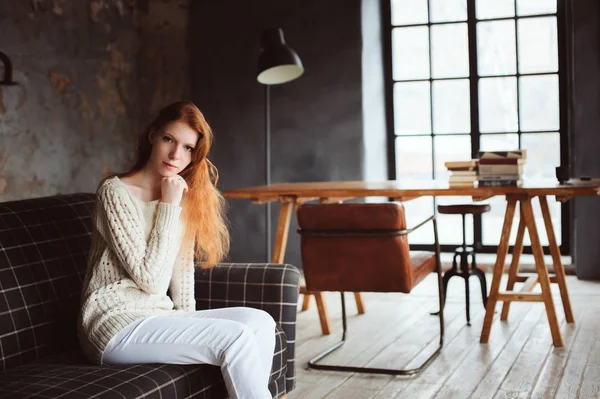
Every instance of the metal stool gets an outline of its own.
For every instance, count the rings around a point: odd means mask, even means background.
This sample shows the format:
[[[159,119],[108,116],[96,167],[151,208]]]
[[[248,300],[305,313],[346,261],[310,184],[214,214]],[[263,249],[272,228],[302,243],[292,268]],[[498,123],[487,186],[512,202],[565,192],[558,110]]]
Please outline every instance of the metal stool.
[[[452,268],[443,274],[443,290],[444,294],[442,307],[445,303],[448,282],[452,276],[459,276],[465,279],[466,311],[467,325],[470,325],[470,308],[469,285],[469,277],[473,275],[477,276],[480,282],[484,308],[487,306],[487,289],[485,273],[481,269],[477,268],[475,248],[466,245],[466,214],[479,215],[490,211],[490,205],[486,204],[462,204],[458,205],[438,205],[438,212],[441,214],[460,214],[462,217],[462,226],[463,242],[461,246],[456,249],[453,258]],[[458,267],[457,259],[460,259],[460,270]],[[468,259],[471,255],[470,269]]]

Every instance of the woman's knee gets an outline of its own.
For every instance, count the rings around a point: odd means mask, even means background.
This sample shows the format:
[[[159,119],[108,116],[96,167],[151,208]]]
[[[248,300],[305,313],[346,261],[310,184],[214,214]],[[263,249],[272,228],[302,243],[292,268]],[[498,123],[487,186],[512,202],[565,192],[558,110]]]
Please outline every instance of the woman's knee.
[[[261,330],[275,330],[276,323],[272,316],[264,310],[253,308],[244,308],[246,313],[248,314],[247,323],[254,331]]]
[[[240,351],[246,350],[250,347],[256,345],[256,338],[253,331],[249,326],[244,323],[238,322],[229,322],[228,325],[228,333],[230,340],[229,344],[224,352],[225,355],[229,354],[231,356]]]

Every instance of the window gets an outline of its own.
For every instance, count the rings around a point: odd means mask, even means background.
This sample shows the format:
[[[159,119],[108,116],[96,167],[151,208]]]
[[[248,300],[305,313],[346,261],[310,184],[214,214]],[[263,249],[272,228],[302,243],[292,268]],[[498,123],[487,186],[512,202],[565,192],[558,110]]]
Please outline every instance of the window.
[[[393,115],[393,164],[391,179],[448,179],[445,161],[470,159],[477,151],[522,148],[527,149],[527,159],[524,169],[524,179],[555,179],[555,169],[567,153],[566,140],[562,137],[561,102],[559,56],[559,13],[556,0],[391,0],[389,10],[388,61],[391,65],[388,75],[392,82],[389,88]],[[481,217],[467,219],[467,239],[481,242],[486,253],[494,251],[499,241],[506,205],[503,196],[488,200],[493,210]],[[470,197],[438,197],[435,202],[431,197],[406,202],[407,220],[410,226],[431,215],[436,204],[471,202]],[[440,215],[438,226],[443,250],[450,250],[463,240],[456,228],[462,223],[459,215]],[[561,215],[567,212],[557,201],[549,201],[558,242],[568,242],[568,229],[562,230]],[[431,231],[423,230],[412,237],[411,244],[431,243],[433,239]],[[539,216],[538,227],[542,244],[548,245],[544,225],[535,200]],[[525,245],[530,244],[526,234]]]

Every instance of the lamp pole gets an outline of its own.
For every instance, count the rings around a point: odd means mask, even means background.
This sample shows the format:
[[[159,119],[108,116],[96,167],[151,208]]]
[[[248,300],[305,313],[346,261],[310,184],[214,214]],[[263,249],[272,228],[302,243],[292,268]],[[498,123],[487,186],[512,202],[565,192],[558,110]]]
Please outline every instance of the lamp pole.
[[[265,86],[265,136],[264,140],[265,162],[265,175],[266,185],[270,187],[271,181],[271,153],[270,155],[271,138],[270,85],[281,84],[294,80],[301,76],[304,72],[304,68],[300,59],[294,50],[286,44],[282,29],[278,28],[264,29],[261,38],[261,53],[258,60],[258,68],[257,81]],[[280,259],[272,260],[271,225],[271,203],[267,201],[266,206],[265,224],[266,238],[266,252],[267,262],[280,261]]]
[[[271,159],[270,150],[271,142],[270,103],[270,85],[265,83],[265,136],[264,140],[265,162],[265,180],[268,187],[271,183]],[[266,209],[265,221],[266,231],[266,250],[267,264],[271,261],[272,257],[271,242],[271,202],[266,202]]]

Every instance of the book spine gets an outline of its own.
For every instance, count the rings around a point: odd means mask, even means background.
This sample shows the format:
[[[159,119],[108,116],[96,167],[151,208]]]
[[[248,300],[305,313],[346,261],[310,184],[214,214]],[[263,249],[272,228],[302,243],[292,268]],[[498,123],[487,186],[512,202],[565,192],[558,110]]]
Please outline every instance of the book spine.
[[[520,165],[524,164],[524,160],[520,158],[483,158],[485,159],[480,159],[478,163],[480,165],[478,166],[485,165]]]
[[[520,180],[499,180],[497,181],[479,181],[478,184],[479,187],[494,187],[513,186],[518,186],[523,182]]]
[[[517,180],[521,179],[522,176],[517,174],[507,174],[499,175],[501,174],[497,174],[495,175],[480,175],[478,178],[479,181],[496,181],[513,180]]]
[[[523,168],[518,165],[480,165],[479,170],[479,175],[497,175],[501,174],[508,175],[519,175],[523,173]]]
[[[478,157],[481,158],[517,158],[526,159],[526,149],[518,149],[520,150],[502,151],[478,151]]]

